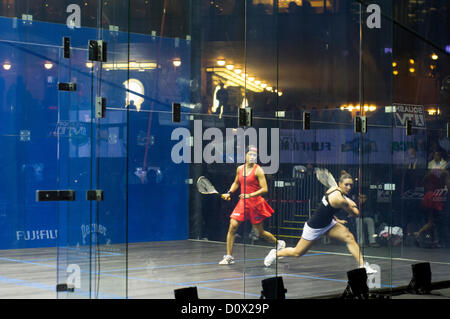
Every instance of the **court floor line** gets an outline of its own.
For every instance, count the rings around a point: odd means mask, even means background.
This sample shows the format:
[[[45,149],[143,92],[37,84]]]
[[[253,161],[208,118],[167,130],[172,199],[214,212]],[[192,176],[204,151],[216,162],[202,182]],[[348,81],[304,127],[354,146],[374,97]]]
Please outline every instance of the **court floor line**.
[[[0,257],[0,260],[2,260],[19,263],[35,265],[40,266],[54,268],[58,267],[56,265],[52,265],[48,264],[39,263],[27,260],[21,260],[9,258],[4,257]]]
[[[133,280],[162,284],[167,285],[184,286],[188,283],[181,283],[144,278],[132,276],[116,275],[100,271],[100,276],[123,278],[123,279],[127,278]],[[0,282],[17,284],[16,285],[32,287],[50,291],[54,291],[55,288],[51,286],[33,282],[29,282],[13,278],[4,277],[0,278]],[[218,288],[198,286],[197,289],[204,289],[216,291],[223,293],[228,293],[258,297],[258,295],[240,291],[228,290]],[[13,262],[56,268],[56,266],[28,261],[8,258],[0,258],[1,259]],[[273,276],[274,275],[250,276],[245,276],[236,278],[228,279],[225,278],[213,281],[220,282],[228,280],[242,280],[243,278],[250,279]],[[239,260],[239,262],[250,261],[259,261],[264,259],[259,258],[257,259],[253,259]],[[79,295],[85,296],[89,296],[88,292],[77,291]],[[169,265],[167,266],[177,267],[188,266],[192,264],[184,264],[180,265]],[[212,264],[217,264],[217,261],[212,263],[200,263],[197,265]],[[90,272],[94,274],[98,274],[95,270]],[[317,254],[308,254],[304,256],[311,256]],[[121,298],[114,295],[110,295],[115,298]],[[109,298],[103,293],[101,294],[106,298]],[[89,271],[82,270],[80,271],[85,273]]]
[[[42,289],[48,289],[48,287],[44,284],[28,282],[18,279],[4,277],[0,277],[0,282],[21,285],[27,285],[31,287],[39,287]],[[211,262],[192,264],[166,265],[161,266],[128,268],[129,271],[135,270],[169,268],[184,267],[200,265],[204,265],[217,264],[216,260],[215,262]],[[58,266],[35,262],[36,260],[21,260],[10,258],[0,257],[1,260],[53,268],[57,268]],[[128,279],[171,285],[181,286],[189,284],[189,282],[180,283],[168,281],[161,281],[137,277],[132,276],[128,276]],[[277,274],[280,276],[294,277],[319,280],[327,280],[339,282],[347,282],[344,280],[322,277],[310,276],[295,274]],[[241,280],[244,278],[253,279],[270,276],[268,275],[264,275],[260,276],[249,276],[245,277],[216,279],[208,281],[200,281],[191,283],[223,282],[229,280]],[[406,258],[375,256],[366,255],[365,258],[384,259],[408,262],[419,262],[423,260]],[[311,254],[303,255],[305,256],[322,255],[326,254],[346,256],[352,256],[348,253],[343,253],[315,250],[311,250]],[[198,289],[206,289],[236,294],[257,296],[258,295],[246,293],[239,291],[226,290],[217,288],[199,286]],[[100,276],[104,276],[125,278],[125,275],[116,275],[110,274],[107,272],[121,271],[125,271],[125,269],[118,269],[120,270],[100,271]],[[256,258],[254,259],[247,259],[237,260],[237,262],[260,261],[264,258]],[[442,262],[429,262],[432,263],[450,265],[450,263]],[[381,285],[385,287],[392,287],[388,285]],[[54,291],[54,287],[51,287],[50,291]],[[92,271],[93,274],[99,274],[95,271]],[[107,257],[112,257],[115,255],[104,256]]]
[[[320,277],[304,275],[294,274],[279,274],[278,276],[297,277],[309,279],[316,279],[333,281],[338,282],[342,282],[346,283],[349,281],[345,280],[333,279],[324,277]],[[394,288],[397,286],[383,284],[379,284],[381,285],[381,287],[385,288],[390,287]]]
[[[18,279],[0,276],[0,282],[6,284],[10,284],[18,286],[22,286],[30,288],[34,288],[51,292],[54,292],[56,298],[56,289],[55,285],[52,285],[35,282]],[[112,294],[107,293],[99,292],[99,294],[102,298],[113,299],[121,298],[120,296]],[[89,292],[82,290],[78,289],[72,293],[75,295],[89,297]],[[93,293],[91,291],[91,296]]]
[[[25,281],[20,279],[4,277],[0,277],[0,282],[22,286],[32,287],[50,291],[55,291],[55,287],[53,286],[32,282]],[[126,278],[134,280],[143,281],[162,284],[180,286],[184,285],[181,283],[166,281],[142,278],[130,276],[118,275],[110,274],[100,271],[100,276],[115,277],[126,279]],[[51,265],[27,261],[8,258],[1,257],[0,260],[4,260],[13,262],[33,265],[42,266],[53,268],[58,268],[54,265]],[[252,294],[239,291],[227,290],[222,289],[218,288],[208,287],[203,287],[199,286],[198,289],[204,289],[230,293],[244,295],[252,295]],[[89,292],[85,292],[78,290],[77,293],[84,296],[89,296]],[[121,296],[112,295],[110,297],[119,298]],[[91,271],[92,274],[99,274],[95,271]],[[86,273],[89,271],[81,270],[82,273]],[[109,298],[103,293],[102,293],[105,298]],[[91,295],[96,293],[95,292],[91,292]],[[254,296],[260,296],[258,295],[253,295]]]
[[[100,272],[100,276],[112,277],[142,281],[167,285],[183,286],[195,284],[200,284],[218,282],[222,282],[234,280],[253,279],[269,277],[274,276],[274,274],[267,275],[247,276],[231,278],[214,279],[212,280],[187,282],[178,282],[164,281],[131,276],[116,275],[103,272]],[[32,282],[23,281],[23,280],[5,277],[0,277],[0,282],[43,289],[45,290],[54,291],[54,287],[48,285]],[[345,280],[335,279],[331,278],[282,273],[277,275],[280,276],[293,277],[320,280],[325,280],[337,282],[348,282]],[[258,295],[240,291],[222,289],[210,287],[199,286],[196,288],[216,291],[224,293],[230,293],[258,297]],[[15,260],[7,258],[3,258],[3,259],[16,262],[49,267],[56,268],[55,266],[19,260]],[[106,298],[121,298],[121,296],[107,294],[99,292],[100,296]],[[84,296],[89,296],[89,292],[77,291],[77,294]],[[391,287],[387,285],[381,285],[385,287]],[[97,274],[94,270],[91,273]],[[263,260],[261,259],[252,259],[255,260]],[[174,265],[178,267],[182,265]]]
[[[213,262],[204,262],[200,263],[182,264],[166,265],[156,266],[152,266],[140,267],[128,268],[128,271],[138,270],[142,270],[161,269],[168,268],[189,267],[195,266],[210,265],[218,265],[218,264],[217,260]],[[251,261],[261,261],[265,259],[263,258],[255,258],[253,259],[239,259],[235,260],[235,263],[239,263]],[[125,271],[125,269],[121,268],[117,269],[105,270],[101,271],[104,273],[118,272]],[[304,257],[306,256],[323,255],[327,253],[314,253],[310,254],[306,254],[302,256]]]
[[[373,256],[369,255],[366,255],[362,254],[365,259],[380,259],[396,261],[413,262],[428,262],[433,264],[450,265],[450,262],[445,262],[433,261],[417,259],[404,258],[396,257]],[[314,252],[318,253],[320,252],[332,255],[351,256],[353,256],[352,255],[348,253],[344,253],[332,252],[324,251],[310,250],[310,252]]]
[[[272,277],[276,275],[280,277],[283,276],[288,277],[296,277],[308,279],[312,279],[325,280],[338,282],[342,282],[346,283],[348,281],[344,280],[321,277],[311,276],[301,275],[297,275],[285,273],[284,273],[279,274],[257,275],[249,276],[245,276],[230,278],[215,279],[199,281],[194,281],[181,283],[181,284],[186,285],[200,284],[217,282],[232,281],[236,280],[255,279],[261,278]]]
[[[396,261],[415,262],[428,262],[436,264],[450,265],[450,262],[445,262],[433,261],[417,259],[406,258],[396,257],[388,257],[380,256],[364,255],[363,253],[363,257],[365,258],[384,259]],[[309,250],[309,252],[314,253],[319,253],[335,255],[350,256],[352,255],[349,253],[343,253],[321,250]],[[273,246],[263,245],[246,244],[240,243],[236,243],[235,246],[245,246],[261,248],[269,249],[273,249]],[[194,239],[188,239],[189,241],[198,242],[207,242],[203,240]],[[221,244],[224,245],[224,243],[219,241],[207,241],[209,243]],[[448,249],[446,251],[450,252]]]
[[[250,295],[259,297],[259,295],[249,293],[240,291],[230,290],[218,288],[211,287],[197,286],[197,289],[202,289],[215,291],[224,293],[223,292],[242,295]],[[155,280],[142,278],[130,276],[128,276],[128,279],[132,279],[133,280],[149,282],[154,283],[162,283],[164,284],[177,286],[184,287],[186,286],[185,283],[172,282],[166,281]],[[107,276],[115,276],[117,275],[108,274],[104,274]],[[123,276],[118,276],[121,277],[125,277]]]
[[[250,279],[256,279],[261,278],[272,277],[275,275],[273,274],[269,275],[261,275],[251,276],[239,277],[220,279],[216,279],[200,281],[184,282],[183,285],[192,285],[209,283],[229,281],[237,280]],[[292,277],[308,279],[319,280],[323,280],[337,282],[347,283],[347,280],[338,279],[323,277],[303,275],[284,273],[280,273],[282,274],[277,274],[278,277]],[[395,286],[383,284],[379,285],[384,288],[391,287],[395,288]]]

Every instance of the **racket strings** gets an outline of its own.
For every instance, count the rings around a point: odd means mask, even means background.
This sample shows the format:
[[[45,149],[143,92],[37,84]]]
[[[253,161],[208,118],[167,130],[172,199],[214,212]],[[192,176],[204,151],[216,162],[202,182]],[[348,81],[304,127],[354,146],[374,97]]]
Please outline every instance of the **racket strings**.
[[[213,193],[217,192],[211,182],[205,178],[200,177],[198,181],[197,182],[197,187],[200,193]]]

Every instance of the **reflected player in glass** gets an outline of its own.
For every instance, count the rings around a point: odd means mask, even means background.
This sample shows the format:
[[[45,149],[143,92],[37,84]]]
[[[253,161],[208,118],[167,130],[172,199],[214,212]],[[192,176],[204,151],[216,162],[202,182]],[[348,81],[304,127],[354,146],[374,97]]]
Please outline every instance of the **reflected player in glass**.
[[[267,267],[271,266],[277,258],[290,256],[299,257],[305,254],[311,247],[315,240],[319,239],[322,235],[326,234],[330,237],[346,243],[348,249],[357,262],[359,266],[366,269],[367,274],[372,274],[377,272],[363,259],[359,246],[351,232],[344,226],[342,222],[335,217],[335,214],[341,209],[345,210],[351,216],[356,217],[360,215],[359,209],[353,200],[347,197],[351,190],[353,185],[353,180],[350,174],[344,171],[341,172],[341,176],[337,185],[332,176],[327,170],[316,169],[316,174],[319,180],[328,188],[323,197],[317,210],[308,220],[305,224],[301,238],[295,247],[290,247],[277,251],[274,249],[269,252],[264,261],[264,265]]]
[[[241,190],[240,199],[235,208],[230,216],[230,223],[227,236],[227,253],[219,263],[220,265],[234,264],[234,259],[232,254],[236,231],[242,222],[249,219],[256,234],[269,242],[277,245],[277,249],[281,249],[285,247],[285,242],[281,240],[277,240],[274,235],[269,232],[264,230],[263,225],[264,218],[271,217],[274,211],[261,195],[268,192],[267,184],[263,169],[256,163],[257,159],[257,148],[254,146],[249,146],[246,153],[245,163],[237,168],[235,179],[227,193],[222,195],[222,199],[230,200],[230,194],[234,193],[240,186]]]

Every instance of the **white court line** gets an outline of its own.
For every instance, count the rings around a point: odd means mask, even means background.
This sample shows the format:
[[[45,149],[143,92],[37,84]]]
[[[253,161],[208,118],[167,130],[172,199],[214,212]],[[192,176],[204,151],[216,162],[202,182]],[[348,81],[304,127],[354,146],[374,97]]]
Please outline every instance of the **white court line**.
[[[435,264],[450,265],[450,262],[442,262],[425,260],[413,259],[406,258],[392,257],[375,256],[363,255],[364,258],[382,259],[395,261],[416,262],[427,262]],[[310,252],[320,253],[318,252],[324,253],[337,255],[348,256],[352,256],[351,254],[347,253],[328,252],[326,251],[316,251],[310,250]]]
[[[372,256],[367,255],[363,255],[364,258],[382,259],[387,260],[397,261],[412,262],[428,262],[433,264],[450,265],[450,262],[446,262],[432,261],[426,260],[414,259],[395,257]],[[310,250],[307,252],[328,254],[346,256],[353,256],[349,253],[342,253],[326,251],[318,250]],[[237,243],[234,245],[236,245],[265,248],[270,249],[274,248],[274,246],[258,245],[257,245]],[[214,243],[225,244],[224,242],[205,240],[188,239],[189,241],[193,241],[206,243],[210,242]]]

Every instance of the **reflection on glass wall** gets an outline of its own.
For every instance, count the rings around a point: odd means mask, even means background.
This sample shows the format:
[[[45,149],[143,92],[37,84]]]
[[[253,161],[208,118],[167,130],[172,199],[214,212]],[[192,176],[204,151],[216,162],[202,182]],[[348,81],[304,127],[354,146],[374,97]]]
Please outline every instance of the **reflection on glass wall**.
[[[430,262],[434,281],[447,280],[449,235],[448,196],[449,181],[448,94],[449,73],[448,10],[447,1],[359,1],[321,0],[277,1],[265,0],[67,1],[1,1],[0,6],[0,98],[3,183],[0,194],[0,264],[6,270],[0,279],[0,297],[29,297],[40,291],[50,298],[174,298],[174,290],[195,285],[201,298],[259,299],[263,280],[282,276],[288,299],[341,294],[347,286],[347,271],[361,267],[367,269],[369,289],[394,289],[409,284],[412,264]],[[91,59],[89,41],[107,44],[106,59]],[[320,172],[328,172],[337,185],[320,179]],[[63,38],[70,38],[70,57],[66,56]],[[76,83],[76,90],[61,89],[60,83]],[[61,190],[74,191],[75,197],[60,197]],[[347,204],[335,204],[336,186],[339,199]]]

